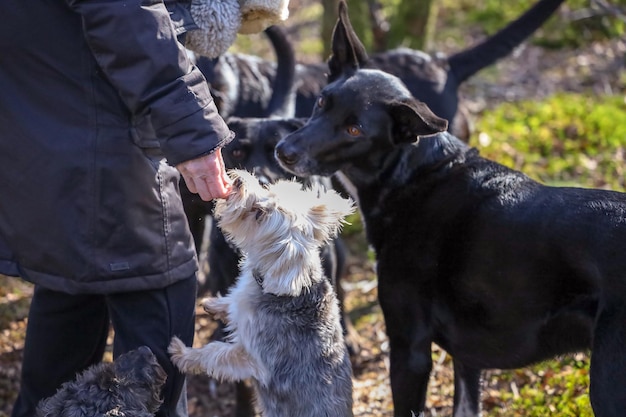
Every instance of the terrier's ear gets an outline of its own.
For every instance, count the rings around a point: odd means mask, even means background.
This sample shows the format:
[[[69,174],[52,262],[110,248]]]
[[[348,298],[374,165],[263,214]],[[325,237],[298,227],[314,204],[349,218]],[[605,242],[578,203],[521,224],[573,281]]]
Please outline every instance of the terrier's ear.
[[[332,54],[328,62],[330,72],[328,78],[329,83],[339,78],[342,74],[356,71],[359,67],[363,67],[368,59],[365,48],[359,39],[352,27],[350,22],[346,3],[342,0],[339,4],[338,10],[339,16],[338,20],[333,31],[332,40]]]
[[[448,121],[435,115],[426,104],[414,99],[404,99],[390,102],[388,106],[388,111],[393,120],[393,125],[390,133],[391,137],[391,142],[394,144],[417,142],[418,137],[427,136],[446,131],[448,126]]]
[[[345,222],[345,217],[353,213],[355,209],[354,204],[351,200],[341,197],[335,190],[330,190],[319,194],[319,203],[310,208],[308,212],[308,217],[313,227],[314,235],[315,239],[322,244],[337,236]]]

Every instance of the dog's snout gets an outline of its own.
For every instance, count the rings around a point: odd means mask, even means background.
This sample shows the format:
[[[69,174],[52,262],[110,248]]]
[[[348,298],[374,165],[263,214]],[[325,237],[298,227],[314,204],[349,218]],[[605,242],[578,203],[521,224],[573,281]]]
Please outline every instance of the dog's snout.
[[[151,356],[153,354],[151,350],[148,346],[140,346],[137,350],[143,355],[147,356]]]
[[[258,175],[257,177],[260,185],[266,188],[268,188],[266,187],[272,183],[272,182],[268,176],[262,175]]]
[[[284,164],[289,165],[295,165],[298,161],[299,157],[298,153],[294,151],[294,149],[289,147],[289,146],[284,140],[278,143],[275,149],[275,155],[278,160]]]

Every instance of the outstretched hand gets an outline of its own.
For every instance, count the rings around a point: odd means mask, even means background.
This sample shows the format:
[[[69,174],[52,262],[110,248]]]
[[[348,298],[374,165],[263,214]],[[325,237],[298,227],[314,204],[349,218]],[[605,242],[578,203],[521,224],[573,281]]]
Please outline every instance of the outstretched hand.
[[[209,201],[218,198],[225,198],[230,194],[232,187],[230,180],[226,172],[220,148],[214,152],[195,159],[184,162],[175,167],[181,172],[187,186],[191,192],[199,194],[203,201]]]

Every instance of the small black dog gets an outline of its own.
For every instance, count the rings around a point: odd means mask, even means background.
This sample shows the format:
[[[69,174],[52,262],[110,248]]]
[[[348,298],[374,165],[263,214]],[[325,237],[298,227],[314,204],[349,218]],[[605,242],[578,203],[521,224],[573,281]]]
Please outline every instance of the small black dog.
[[[539,28],[558,8],[564,0],[540,0],[525,13],[499,31],[478,44],[446,57],[442,54],[431,55],[421,51],[404,48],[373,54],[363,66],[380,69],[397,76],[404,82],[414,97],[425,103],[439,116],[450,121],[449,129],[452,133],[465,141],[469,140],[471,128],[468,112],[459,97],[459,88],[470,77],[508,55]],[[295,70],[295,117],[309,117],[320,91],[327,83],[328,66],[324,63],[308,64],[296,63],[285,30],[279,27],[270,27],[265,33],[276,52],[276,64],[252,55],[227,53],[215,60],[199,57],[197,64],[209,82],[218,108],[223,116],[258,117],[263,115],[259,111],[266,108],[272,94],[272,85],[282,88],[291,88],[290,82],[285,86],[273,81],[287,78],[273,75],[285,71]]]
[[[408,417],[423,410],[432,363],[431,344],[435,342],[453,356],[455,378],[454,417],[478,416],[480,408],[479,385],[482,368],[517,368],[558,355],[592,348],[590,398],[596,417],[623,417],[626,404],[626,194],[602,190],[545,186],[514,170],[480,157],[477,151],[446,132],[446,121],[434,115],[424,103],[416,101],[398,78],[381,71],[361,68],[367,61],[365,50],[351,27],[344,2],[340,2],[338,22],[333,37],[329,85],[322,91],[312,116],[304,127],[283,139],[275,149],[282,166],[297,175],[329,175],[336,172],[355,190],[369,241],[376,252],[379,300],[384,313],[390,345],[390,370],[395,416]]]
[[[103,362],[92,366],[77,376],[75,380],[63,384],[54,396],[41,401],[37,410],[37,417],[153,417],[162,402],[160,396],[162,388],[166,380],[166,373],[158,363],[152,351],[144,346],[119,356],[114,362]]]

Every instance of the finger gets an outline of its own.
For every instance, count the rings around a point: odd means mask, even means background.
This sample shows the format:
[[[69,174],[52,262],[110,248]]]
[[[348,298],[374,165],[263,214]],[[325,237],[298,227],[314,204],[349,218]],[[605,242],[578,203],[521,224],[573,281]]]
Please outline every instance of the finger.
[[[211,199],[218,198],[224,198],[228,195],[229,191],[224,183],[217,178],[213,181],[207,181],[207,187],[211,195]]]
[[[232,180],[228,174],[226,168],[224,160],[222,157],[221,153],[221,149],[218,149],[218,160],[220,169],[221,179],[220,179],[224,186],[226,193],[230,193],[232,190]]]
[[[213,198],[213,194],[210,189],[210,183],[206,177],[196,177],[194,180],[196,190],[195,192],[199,195],[202,200],[207,201],[211,201]]]
[[[183,175],[184,180],[187,187],[192,193],[197,193],[197,189],[194,182],[193,178],[187,175]]]

